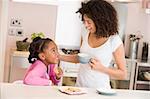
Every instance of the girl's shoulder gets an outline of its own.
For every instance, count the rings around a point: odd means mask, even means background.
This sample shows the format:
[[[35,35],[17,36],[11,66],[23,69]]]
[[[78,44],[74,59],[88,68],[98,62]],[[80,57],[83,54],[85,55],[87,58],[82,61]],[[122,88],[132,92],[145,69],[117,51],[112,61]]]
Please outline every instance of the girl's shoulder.
[[[42,61],[38,60],[36,60],[32,65],[33,67],[40,68],[45,68],[46,67],[44,63]]]
[[[37,60],[32,64],[37,64],[35,65],[39,64],[44,65],[44,64],[41,60]]]
[[[32,70],[32,72],[40,74],[40,73],[44,73],[46,70],[47,69],[45,65],[42,61],[38,60],[37,60],[29,67],[28,72],[31,72]]]

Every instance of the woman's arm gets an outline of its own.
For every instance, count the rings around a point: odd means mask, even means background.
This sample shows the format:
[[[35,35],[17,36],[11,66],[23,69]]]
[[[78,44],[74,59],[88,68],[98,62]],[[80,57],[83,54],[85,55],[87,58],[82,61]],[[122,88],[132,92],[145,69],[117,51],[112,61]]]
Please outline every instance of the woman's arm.
[[[61,61],[65,61],[75,63],[79,63],[78,57],[77,54],[71,55],[61,55],[60,53],[59,57]],[[81,39],[80,46],[82,45],[83,39],[81,35]]]
[[[126,79],[127,73],[126,67],[125,64],[126,66],[125,56],[123,44],[121,44],[116,50],[113,54],[114,56],[115,61],[117,66],[117,68],[107,68],[101,64],[98,60],[94,59],[92,59],[90,64],[92,69],[102,72],[107,74],[112,78],[120,80]]]
[[[60,53],[59,57],[61,61],[65,61],[75,63],[79,63],[78,57],[77,54],[71,55],[61,55]],[[81,39],[80,46],[82,45],[83,39],[81,35]]]
[[[77,54],[73,54],[75,55],[59,55],[60,60],[74,63],[79,63],[78,57]]]
[[[114,55],[115,63],[117,66],[117,68],[110,69],[110,67],[108,70],[104,71],[110,75],[110,77],[111,77],[115,79],[123,80],[126,79],[127,75],[126,63],[124,49],[123,44],[120,45],[122,46],[119,46],[113,54]]]

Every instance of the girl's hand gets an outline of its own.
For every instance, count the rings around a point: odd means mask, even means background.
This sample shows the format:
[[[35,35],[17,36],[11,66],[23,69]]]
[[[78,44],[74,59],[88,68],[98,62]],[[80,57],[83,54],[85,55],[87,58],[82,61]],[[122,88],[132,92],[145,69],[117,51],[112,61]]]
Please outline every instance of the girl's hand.
[[[91,69],[98,71],[104,72],[105,67],[103,66],[99,60],[92,58],[89,63],[91,67]]]
[[[56,76],[57,77],[55,78],[59,80],[63,75],[63,70],[59,67],[57,67],[55,71]]]

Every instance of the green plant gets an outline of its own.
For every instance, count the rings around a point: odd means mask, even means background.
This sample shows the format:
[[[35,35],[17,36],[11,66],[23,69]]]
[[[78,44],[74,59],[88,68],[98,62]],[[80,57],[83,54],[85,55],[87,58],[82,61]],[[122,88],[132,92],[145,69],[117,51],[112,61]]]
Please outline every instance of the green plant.
[[[37,37],[39,37],[44,38],[45,36],[43,32],[38,32],[40,33],[33,33],[31,34],[31,38],[32,40]]]

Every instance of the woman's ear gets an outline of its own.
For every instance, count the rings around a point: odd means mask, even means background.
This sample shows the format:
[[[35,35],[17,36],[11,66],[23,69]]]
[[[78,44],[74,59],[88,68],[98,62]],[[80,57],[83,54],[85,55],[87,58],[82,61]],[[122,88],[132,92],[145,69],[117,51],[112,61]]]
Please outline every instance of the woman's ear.
[[[44,53],[39,53],[39,55],[38,55],[41,60],[45,60],[45,56]]]

